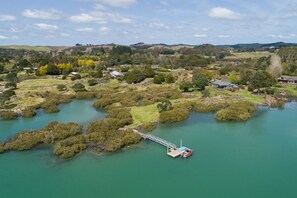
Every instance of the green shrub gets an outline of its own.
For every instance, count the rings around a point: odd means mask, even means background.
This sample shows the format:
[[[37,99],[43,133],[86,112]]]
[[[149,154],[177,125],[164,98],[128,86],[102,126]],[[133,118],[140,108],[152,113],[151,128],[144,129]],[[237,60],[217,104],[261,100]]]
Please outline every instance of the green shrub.
[[[192,83],[188,82],[183,82],[179,85],[179,89],[183,91],[183,92],[187,92],[191,90],[190,89],[194,88],[193,87]]]
[[[153,80],[154,83],[157,84],[163,84],[161,83],[165,82],[165,75],[161,73],[160,73],[156,75],[155,76]]]
[[[172,109],[173,108],[172,103],[168,100],[164,101],[163,102],[158,104],[157,107],[159,111],[159,112],[168,111]]]
[[[215,118],[220,121],[247,121],[256,110],[256,105],[252,103],[243,101],[241,102],[236,102],[228,104],[228,107],[220,110],[216,113]]]
[[[88,80],[88,82],[89,86],[93,86],[97,84],[97,80],[95,79],[92,79]]]
[[[10,89],[5,91],[2,93],[3,96],[8,98],[14,95],[15,95],[15,91],[14,91]]]
[[[4,120],[10,120],[17,119],[18,117],[18,113],[17,113],[13,111],[4,111],[0,112],[0,118]]]
[[[220,110],[226,107],[227,105],[227,103],[197,103],[195,104],[194,105],[194,110],[198,112],[204,113],[211,112],[215,112]]]
[[[27,107],[29,108],[26,108],[23,110],[22,115],[24,118],[30,118],[35,116],[36,114],[35,110],[33,108]]]
[[[144,123],[142,127],[145,132],[150,132],[154,130],[157,126],[157,123],[155,122],[150,122],[148,123]]]
[[[81,83],[77,83],[72,86],[72,87],[75,92],[81,92],[85,91],[85,86]]]
[[[186,102],[183,103],[174,105],[173,109],[168,111],[164,111],[160,113],[160,123],[173,123],[185,120],[189,117],[191,109],[192,109],[192,105],[190,103]]]
[[[67,89],[66,85],[62,84],[58,84],[57,87],[57,88],[59,91],[63,91],[67,90]]]
[[[62,158],[68,158],[72,157],[76,155],[87,148],[86,140],[84,136],[82,135],[77,135],[79,136],[74,136],[61,141],[54,145],[54,154],[61,157]]]
[[[76,99],[81,100],[86,99],[90,99],[95,98],[96,93],[94,92],[77,92],[75,95]]]
[[[127,72],[124,78],[125,79],[127,83],[131,84],[134,83],[138,83],[144,80],[145,79],[145,75],[142,72],[142,71],[136,69],[128,72]]]

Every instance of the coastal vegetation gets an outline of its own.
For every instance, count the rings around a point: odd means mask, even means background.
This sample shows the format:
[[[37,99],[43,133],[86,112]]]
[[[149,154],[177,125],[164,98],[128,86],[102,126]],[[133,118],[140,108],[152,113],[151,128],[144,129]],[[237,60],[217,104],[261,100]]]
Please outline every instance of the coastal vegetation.
[[[70,158],[87,149],[91,149],[101,152],[113,152],[125,147],[139,142],[142,138],[131,130],[135,128],[148,132],[152,131],[160,123],[170,123],[179,122],[187,119],[192,111],[214,113],[214,118],[220,121],[248,121],[256,110],[257,105],[265,105],[278,108],[283,106],[286,101],[297,98],[297,89],[295,85],[279,84],[276,75],[269,70],[273,56],[279,56],[282,61],[282,74],[289,75],[296,75],[296,47],[288,48],[280,48],[278,52],[251,52],[242,48],[234,51],[227,48],[207,45],[173,48],[168,47],[148,48],[143,48],[139,46],[113,46],[90,46],[89,51],[83,46],[64,49],[58,53],[54,53],[9,49],[0,49],[0,97],[1,119],[16,119],[20,114],[25,118],[36,116],[36,109],[40,108],[49,113],[59,113],[59,104],[68,103],[73,99],[94,99],[93,106],[99,110],[107,111],[105,119],[89,122],[86,134],[82,133],[82,126],[74,123],[64,124],[54,122],[39,130],[21,132],[14,137],[5,142],[1,143],[0,151],[22,151],[31,149],[42,144],[49,144],[54,146],[53,153],[62,158]],[[216,80],[236,85],[228,88],[217,88],[211,85]]]

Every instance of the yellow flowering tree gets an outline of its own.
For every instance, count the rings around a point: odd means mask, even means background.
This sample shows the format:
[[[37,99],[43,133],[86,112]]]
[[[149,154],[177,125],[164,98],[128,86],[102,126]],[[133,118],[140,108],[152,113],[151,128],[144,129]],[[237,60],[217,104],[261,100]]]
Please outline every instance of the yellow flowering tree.
[[[82,66],[95,67],[95,61],[91,59],[78,59],[78,64]]]
[[[71,73],[69,72],[73,71],[73,65],[72,67],[71,63],[61,63],[63,64],[58,64],[57,66],[62,73]]]
[[[38,71],[41,76],[45,76],[47,73],[47,71],[48,65],[43,66],[39,67]]]

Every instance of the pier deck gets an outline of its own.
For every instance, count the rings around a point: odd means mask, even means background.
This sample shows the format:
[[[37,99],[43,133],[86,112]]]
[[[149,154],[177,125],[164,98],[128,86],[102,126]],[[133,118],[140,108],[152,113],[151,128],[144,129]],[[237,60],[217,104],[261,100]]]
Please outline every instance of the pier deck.
[[[176,145],[170,142],[156,136],[149,134],[145,134],[139,131],[134,129],[133,132],[137,133],[138,134],[143,138],[154,142],[166,147],[167,149],[167,155],[174,158],[181,156],[184,152],[184,150],[180,150]]]

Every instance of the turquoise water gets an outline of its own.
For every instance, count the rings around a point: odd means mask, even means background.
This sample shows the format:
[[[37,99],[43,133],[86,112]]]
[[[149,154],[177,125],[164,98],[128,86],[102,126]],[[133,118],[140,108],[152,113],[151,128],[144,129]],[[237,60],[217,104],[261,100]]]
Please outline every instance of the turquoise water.
[[[71,102],[72,103],[59,105],[60,113],[47,113],[42,110],[38,110],[36,116],[32,118],[24,119],[19,118],[18,120],[14,120],[6,121],[0,120],[0,140],[4,140],[10,137],[23,130],[31,130],[43,128],[47,124],[52,121],[56,121],[64,123],[72,122],[76,122],[83,125],[87,125],[88,122],[93,120],[102,119],[105,115],[104,113],[95,110],[92,105],[95,100],[75,100]]]
[[[278,198],[282,197],[291,198],[297,198],[297,124],[296,120],[297,114],[297,103],[289,103],[284,110],[260,108],[254,118],[245,123],[221,123],[214,120],[212,114],[193,113],[187,121],[171,125],[161,125],[155,130],[154,134],[178,144],[181,138],[186,146],[194,149],[194,155],[187,159],[173,159],[166,156],[166,150],[158,145],[144,141],[138,145],[126,149],[118,153],[106,155],[99,155],[88,151],[71,160],[60,160],[52,155],[52,148],[42,147],[33,151],[20,153],[12,152],[0,155],[0,197],[8,198],[31,197],[57,198],[104,197],[108,198],[121,197],[137,198],[142,197],[192,197],[215,198],[223,197],[234,198],[242,197],[251,198]],[[91,108],[80,109],[80,116],[74,117],[75,121],[82,123],[86,122],[85,116],[88,115],[88,119],[93,119],[101,114]],[[18,121],[14,121],[9,124],[0,121],[1,131],[1,137],[9,136],[13,133],[11,129],[12,125],[18,125]],[[61,110],[60,122],[69,118]],[[28,123],[33,127],[39,124],[39,119],[35,120]],[[75,109],[85,107],[89,107],[89,103],[88,104],[74,105]],[[69,110],[72,103],[64,106],[65,111]],[[95,112],[94,117],[90,116],[91,112]],[[28,127],[26,123],[22,127]]]

